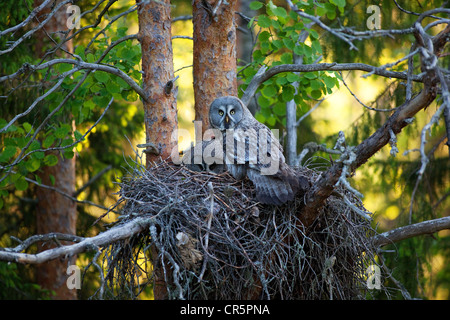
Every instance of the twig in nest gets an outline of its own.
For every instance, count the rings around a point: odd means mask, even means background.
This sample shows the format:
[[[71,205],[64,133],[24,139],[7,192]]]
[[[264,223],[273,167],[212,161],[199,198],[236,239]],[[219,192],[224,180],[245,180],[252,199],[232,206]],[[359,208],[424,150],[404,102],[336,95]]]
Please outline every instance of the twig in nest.
[[[212,182],[209,182],[208,185],[209,190],[210,206],[210,211],[208,217],[207,228],[207,232],[205,236],[205,241],[204,250],[207,251],[208,249],[209,240],[209,236],[211,228],[211,225],[214,213],[214,191],[213,187]],[[201,269],[200,275],[197,282],[201,282],[203,278],[204,272],[205,272],[208,258],[206,256],[203,262],[202,271]]]

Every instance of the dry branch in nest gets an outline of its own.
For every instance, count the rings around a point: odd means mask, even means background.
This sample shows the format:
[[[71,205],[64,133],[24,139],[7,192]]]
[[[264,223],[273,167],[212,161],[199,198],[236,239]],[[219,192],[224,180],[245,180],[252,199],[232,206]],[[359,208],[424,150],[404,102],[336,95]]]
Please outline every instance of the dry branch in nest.
[[[333,195],[327,201],[316,221],[306,229],[299,218],[304,199],[300,196],[295,201],[282,206],[262,205],[255,201],[253,185],[247,180],[237,181],[227,173],[194,172],[185,167],[162,162],[148,169],[139,165],[120,183],[119,204],[123,204],[120,223],[128,222],[137,217],[148,217],[150,224],[148,231],[126,240],[117,242],[106,249],[105,259],[107,271],[102,292],[121,298],[127,297],[136,298],[145,286],[153,283],[151,278],[153,269],[159,273],[169,299],[358,299],[367,297],[367,278],[365,272],[368,266],[375,264],[375,249],[368,239],[376,233],[361,212],[366,212],[359,199],[342,187],[338,187]],[[295,169],[315,182],[320,173],[307,168]]]

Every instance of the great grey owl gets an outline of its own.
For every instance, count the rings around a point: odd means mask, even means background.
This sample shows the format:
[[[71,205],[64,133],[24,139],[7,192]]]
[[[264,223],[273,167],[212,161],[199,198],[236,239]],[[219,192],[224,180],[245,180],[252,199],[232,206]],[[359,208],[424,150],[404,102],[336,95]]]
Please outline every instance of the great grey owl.
[[[209,113],[210,126],[215,129],[214,139],[203,143],[202,147],[205,152],[209,146],[212,151],[213,158],[220,158],[220,151],[218,145],[223,146],[224,168],[235,178],[239,180],[248,177],[255,186],[256,198],[260,203],[279,205],[294,199],[299,189],[306,189],[307,178],[298,176],[285,162],[282,146],[269,128],[256,120],[248,109],[239,98],[232,96],[226,96],[215,99],[210,106]]]

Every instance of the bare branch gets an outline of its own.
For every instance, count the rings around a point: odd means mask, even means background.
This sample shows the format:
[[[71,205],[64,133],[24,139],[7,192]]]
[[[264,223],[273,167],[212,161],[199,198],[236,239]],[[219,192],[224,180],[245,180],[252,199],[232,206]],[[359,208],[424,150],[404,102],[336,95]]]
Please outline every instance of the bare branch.
[[[323,23],[319,18],[308,14],[301,10],[294,4],[293,4],[291,0],[286,0],[286,1],[291,9],[292,10],[296,12],[300,17],[308,19],[314,22],[324,30],[329,32],[335,36],[341,39],[349,44],[350,48],[350,49],[354,49],[357,50],[357,49],[352,42],[352,38],[346,35],[339,32],[337,32]]]
[[[258,88],[261,84],[277,74],[285,72],[303,72],[326,71],[347,71],[354,70],[370,72],[373,74],[389,78],[395,78],[404,80],[408,80],[408,74],[405,72],[401,72],[391,71],[365,64],[361,63],[321,63],[319,64],[284,64],[275,66],[269,69],[265,66],[261,67],[248,86],[241,99],[245,105],[247,105],[256,92]],[[411,80],[418,82],[423,82],[423,75],[412,75]]]
[[[179,16],[172,19],[172,22],[181,21],[192,20],[193,16],[191,15],[186,15],[182,16]]]
[[[370,107],[363,103],[353,92],[349,87],[345,81],[343,77],[341,72],[338,73],[340,73],[342,78],[342,82],[349,92],[355,99],[357,102],[365,108],[372,111],[385,112],[390,112],[396,109],[382,109]]]
[[[66,76],[75,72],[79,70],[83,70],[102,71],[110,73],[117,76],[121,78],[145,100],[147,100],[147,96],[142,88],[129,76],[125,73],[119,69],[109,65],[96,63],[89,63],[85,62],[80,59],[67,59],[64,58],[60,59],[56,59],[37,65],[25,65],[21,68],[15,73],[11,75],[0,77],[0,82],[11,79],[21,74],[26,70],[31,70],[35,71],[45,69],[50,67],[54,65],[63,63],[75,65],[78,68],[68,71],[60,76]],[[123,41],[136,38],[136,36],[132,35],[119,40]],[[115,41],[114,45],[116,45],[120,42]],[[0,133],[4,131],[4,128],[0,130]]]
[[[61,2],[53,9],[51,13],[49,13],[45,20],[41,22],[38,26],[29,31],[17,40],[12,43],[9,47],[9,48],[4,50],[0,50],[0,55],[11,52],[13,50],[21,43],[26,39],[30,38],[33,34],[44,26],[53,16],[61,7],[69,3],[73,0],[67,0],[62,2]],[[30,21],[28,19],[32,14],[34,19],[34,16],[45,7],[45,6],[41,5],[39,11],[34,11],[30,14],[30,16],[26,19],[27,23],[25,24],[19,24],[17,29],[19,29],[25,26]],[[49,4],[49,1],[46,1],[45,4]],[[9,30],[13,28],[8,29],[4,31],[4,32]],[[13,27],[14,28],[18,26]]]
[[[68,234],[58,233],[48,233],[50,234],[38,235],[34,235],[28,238],[24,242],[14,237],[10,237],[14,240],[20,242],[20,244],[14,248],[6,248],[3,250],[10,252],[19,253],[29,248],[33,244],[38,242],[53,241],[57,240],[75,242],[81,242],[85,238],[77,236]]]
[[[97,250],[98,247],[106,246],[123,239],[126,239],[143,231],[150,226],[153,217],[137,217],[131,221],[112,228],[96,236],[89,238],[85,238],[77,243],[48,250],[35,254],[20,253],[8,251],[4,249],[0,249],[0,261],[5,261],[29,264],[38,264],[66,256],[72,256],[87,251]],[[77,236],[74,240],[81,240]],[[70,240],[68,237],[63,240]]]
[[[82,192],[96,181],[104,174],[113,168],[113,166],[112,165],[108,165],[108,166],[104,168],[93,177],[86,183],[75,192],[74,193],[73,195],[75,198]]]
[[[41,5],[34,9],[26,19],[20,23],[10,28],[3,31],[0,31],[0,38],[5,35],[12,32],[24,27],[30,23],[36,15],[46,7],[52,0],[45,0]]]
[[[0,178],[0,182],[4,180],[11,172],[12,168],[25,158],[22,157],[31,144],[36,139],[38,134],[44,127],[49,120],[64,106],[67,101],[76,91],[83,83],[89,75],[90,71],[88,71],[72,90],[65,97],[57,107],[51,112],[47,116],[38,127],[35,131],[33,135],[26,145],[22,148],[20,153],[13,163],[4,167],[10,167],[4,176]]]
[[[402,227],[374,236],[372,240],[375,246],[380,247],[410,238],[422,235],[430,234],[446,229],[450,229],[450,217],[444,217],[409,225]]]
[[[415,35],[421,59],[423,75],[422,78],[424,84],[424,88],[417,96],[400,106],[377,131],[368,138],[358,145],[354,151],[356,157],[348,166],[348,172],[351,173],[365,162],[392,139],[392,134],[397,135],[405,126],[409,124],[416,113],[430,105],[435,100],[437,93],[437,84],[439,80],[438,69],[435,57],[442,50],[446,43],[450,32],[450,24],[432,39],[426,35],[420,25],[415,23],[416,30]],[[307,226],[313,222],[324,202],[330,195],[339,181],[344,170],[344,163],[339,161],[334,163],[328,170],[323,173],[320,178],[307,193],[305,196],[306,202],[303,214],[303,221]]]
[[[106,29],[116,21],[122,17],[125,16],[134,11],[137,10],[138,6],[139,5],[134,5],[125,11],[116,15],[117,16],[112,17],[108,24],[103,28],[96,34],[92,38],[86,47],[86,50],[90,49],[89,48],[94,42],[100,34],[104,33]],[[109,5],[112,5],[112,3],[118,1],[116,0],[110,0]]]
[[[44,99],[61,86],[61,85],[65,79],[67,77],[75,73],[79,69],[73,69],[71,70],[66,72],[61,75],[59,81],[50,89],[44,94],[36,99],[28,108],[28,109],[23,112],[18,114],[7,124],[2,128],[0,129],[0,133],[2,133],[6,131],[15,122],[22,117],[23,117],[30,113],[36,106],[36,105]]]

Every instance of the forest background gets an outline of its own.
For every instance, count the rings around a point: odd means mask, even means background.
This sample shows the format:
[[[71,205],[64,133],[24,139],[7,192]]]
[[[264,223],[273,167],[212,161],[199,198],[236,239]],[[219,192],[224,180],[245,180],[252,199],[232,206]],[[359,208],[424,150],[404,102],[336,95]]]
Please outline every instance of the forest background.
[[[133,157],[135,145],[145,143],[144,112],[138,95],[121,78],[97,71],[85,83],[78,94],[66,104],[66,109],[48,124],[40,145],[34,146],[35,150],[52,146],[56,143],[62,147],[74,144],[74,149],[62,148],[63,157],[76,160],[76,187],[71,197],[76,198],[76,228],[78,236],[93,236],[118,218],[112,211],[97,224],[92,223],[117,201],[117,181],[127,174],[128,156]],[[320,83],[311,72],[305,96],[298,95],[291,83],[299,79],[293,72],[290,79],[280,76],[261,86],[249,105],[256,118],[270,127],[280,129],[286,135],[286,104],[295,99],[298,120],[296,152],[302,164],[323,171],[338,155],[318,149],[314,152],[301,153],[310,141],[332,150],[341,130],[345,135],[347,144],[356,145],[382,125],[388,115],[378,110],[398,108],[408,94],[403,81],[374,75],[366,77],[361,70],[325,75]],[[392,154],[393,145],[383,148],[348,180],[362,194],[365,208],[373,214],[373,225],[381,232],[417,222],[448,216],[450,212],[450,166],[445,125],[441,122],[432,126],[426,147],[430,161],[419,183],[417,173],[422,163],[418,149],[421,144],[421,130],[432,118],[440,104],[433,102],[426,110],[417,114],[414,121],[396,139],[397,153]],[[450,231],[444,230],[429,236],[413,237],[383,248],[385,261],[393,276],[412,297],[427,299],[450,299]],[[285,1],[257,2],[241,0],[236,21],[239,25],[237,34],[238,82],[240,95],[263,63],[272,66],[283,63],[292,63],[297,55],[296,46],[284,35],[275,36],[264,16],[288,17],[291,11]],[[37,233],[36,218],[39,185],[44,179],[40,174],[44,167],[53,167],[59,162],[56,156],[35,152],[0,184],[0,247],[8,248],[17,245],[16,239],[25,239]],[[360,62],[382,67],[409,54],[414,37],[410,34],[404,36],[401,41],[386,36],[355,42],[356,50],[349,50],[348,43],[319,28],[310,28],[311,36],[301,48],[306,63],[323,62]],[[348,25],[364,31],[376,27],[375,13],[380,23],[379,29],[400,29],[409,27],[416,17],[409,12],[422,12],[445,5],[445,1],[352,1],[327,1],[321,13],[328,26],[336,28]],[[172,43],[177,92],[178,127],[190,131],[192,140],[180,141],[180,150],[187,148],[194,138],[193,48],[192,1],[172,1]],[[88,62],[95,62],[110,42],[138,33],[138,19],[135,11],[121,15],[134,6],[134,1],[121,0],[101,3],[100,9],[111,3],[107,16],[94,28],[88,29],[73,41],[73,52]],[[44,288],[36,279],[38,270],[35,266],[0,262],[0,299],[52,298],[56,293]],[[5,85],[0,93],[0,126],[4,127],[14,115],[21,113],[35,100],[35,94],[43,88],[30,82],[16,92]],[[3,173],[18,149],[6,140],[16,139],[17,147],[26,144],[26,138],[46,115],[39,110],[9,128],[2,140],[0,157]],[[114,48],[105,61],[117,66],[138,82],[142,81],[140,44],[135,39]],[[26,62],[33,65],[40,60],[35,54],[42,38],[34,37],[10,53],[0,56],[0,77],[16,72]],[[28,16],[33,5],[33,0],[15,1],[3,0],[0,15],[0,31],[10,28]],[[78,298],[85,299],[93,295],[98,286],[98,273],[92,268],[85,275],[82,289],[78,293]],[[64,98],[56,93],[46,98],[46,107],[52,111]],[[63,73],[72,69],[62,63],[53,69],[42,69],[38,73],[45,78],[50,72]],[[80,253],[76,262],[82,269],[90,263],[94,253]],[[90,9],[97,1],[77,1],[82,13]],[[96,15],[85,15],[81,21],[81,27],[95,22]],[[75,84],[67,79],[58,90],[71,90]],[[404,297],[401,290],[394,290],[389,298],[400,299]],[[152,298],[152,288],[148,287],[140,298]],[[45,184],[54,187],[56,180],[51,174]],[[407,61],[402,61],[392,70],[404,70]],[[3,37],[0,41],[1,50],[7,47],[7,42]],[[68,124],[70,117],[75,123],[76,130]],[[113,17],[119,17],[116,23],[108,25]],[[367,10],[374,5],[380,12]],[[259,15],[258,21],[252,18]]]

